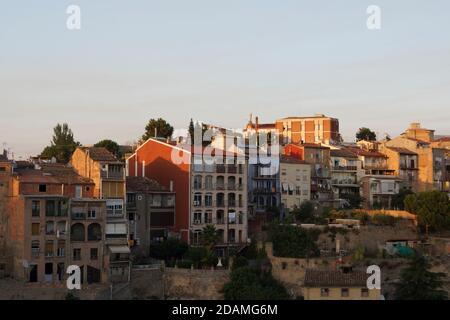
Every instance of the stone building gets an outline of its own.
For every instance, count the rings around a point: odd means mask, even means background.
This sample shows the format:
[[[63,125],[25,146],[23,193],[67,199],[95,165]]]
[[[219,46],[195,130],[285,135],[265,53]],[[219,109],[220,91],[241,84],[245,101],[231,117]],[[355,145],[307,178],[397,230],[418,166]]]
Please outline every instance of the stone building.
[[[155,180],[144,177],[127,177],[127,212],[129,227],[129,233],[132,253],[136,256],[145,257],[149,256],[149,249],[151,244],[163,241],[169,237],[174,237],[171,234],[175,224],[175,193],[162,186]]]
[[[125,204],[125,168],[124,163],[120,162],[114,155],[105,148],[89,147],[78,147],[72,155],[70,163],[77,173],[83,177],[90,179],[94,182],[93,197],[106,200],[106,219],[105,238],[106,244],[110,254],[109,268],[110,278],[116,281],[127,281],[130,274],[130,263],[129,256],[130,252],[128,240],[128,229],[127,220],[125,216],[126,211]]]
[[[94,184],[92,180],[79,176],[72,168],[55,164],[47,164],[37,167],[17,167],[12,175],[8,205],[8,214],[7,249],[11,257],[10,263],[12,270],[11,274],[16,278],[31,282],[61,283],[67,278],[66,269],[68,265],[78,265],[81,269],[82,281],[89,283],[108,282],[108,272],[107,255],[104,250],[104,238],[106,207],[104,201],[93,198]]]

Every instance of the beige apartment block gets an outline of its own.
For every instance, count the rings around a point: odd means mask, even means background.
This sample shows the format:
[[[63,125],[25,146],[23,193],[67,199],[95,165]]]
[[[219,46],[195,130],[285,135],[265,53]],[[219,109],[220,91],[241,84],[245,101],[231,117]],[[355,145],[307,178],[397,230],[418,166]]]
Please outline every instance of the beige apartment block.
[[[280,171],[281,199],[282,205],[289,210],[293,210],[299,207],[303,202],[311,199],[311,165],[308,163],[295,157],[285,155],[281,155],[280,160]]]
[[[440,190],[444,190],[446,179],[446,149],[436,147],[434,143],[434,130],[425,129],[420,127],[419,123],[413,123],[405,132],[398,137],[384,143],[384,148],[401,148],[407,150],[413,154],[417,154],[418,172],[417,191]],[[405,165],[400,160],[399,167]],[[408,165],[412,163],[412,159],[410,161]],[[398,166],[396,162],[394,166]]]
[[[219,241],[217,248],[221,253],[225,253],[226,249],[232,246],[241,246],[247,243],[247,166],[244,160],[242,163],[237,161],[234,154],[227,153],[224,163],[214,162],[212,165],[205,162],[195,163],[192,160],[191,169],[191,215],[190,219],[191,233],[191,244],[196,245],[201,244],[201,233],[203,228],[208,225],[214,225],[219,234]]]

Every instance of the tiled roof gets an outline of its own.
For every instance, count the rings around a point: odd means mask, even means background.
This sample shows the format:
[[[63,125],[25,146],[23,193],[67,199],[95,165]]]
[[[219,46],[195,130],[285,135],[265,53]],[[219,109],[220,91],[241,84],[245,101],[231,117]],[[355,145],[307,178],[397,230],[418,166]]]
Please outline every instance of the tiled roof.
[[[159,184],[156,180],[150,179],[146,177],[127,177],[126,180],[126,186],[127,192],[140,193],[148,193],[158,191],[167,191],[166,188]]]
[[[60,184],[93,184],[93,181],[87,178],[81,176],[76,173],[73,168],[68,166],[57,164],[46,164],[41,166],[41,170],[31,169],[33,168],[19,169],[16,171],[18,175],[21,182],[28,183],[37,183]]]
[[[300,147],[315,148],[325,149],[329,149],[329,147],[323,146],[319,144],[311,143],[302,143],[304,144],[299,144]]]
[[[365,287],[367,283],[368,274],[364,272],[354,272],[344,273],[340,271],[317,270],[307,269],[305,274],[305,278],[304,283],[305,287]]]
[[[392,150],[401,154],[417,155],[418,154],[405,148],[397,147],[388,147],[388,149]]]
[[[118,162],[118,159],[109,151],[106,148],[102,147],[83,147],[82,149],[87,153],[88,153],[90,158],[95,161],[108,162]]]
[[[350,150],[346,149],[342,148],[344,149],[335,149],[330,151],[330,155],[333,157],[338,157],[353,158],[357,158],[357,155],[353,152]]]
[[[348,148],[348,150],[354,153],[359,156],[375,157],[379,157],[386,158],[386,154],[385,156],[383,153],[376,151],[371,151],[359,148]]]

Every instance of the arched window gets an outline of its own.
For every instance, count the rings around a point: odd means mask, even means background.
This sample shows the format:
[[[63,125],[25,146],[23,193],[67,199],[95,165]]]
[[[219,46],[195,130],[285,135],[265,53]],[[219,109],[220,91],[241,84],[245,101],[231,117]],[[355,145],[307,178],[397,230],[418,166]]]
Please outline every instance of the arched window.
[[[213,188],[213,177],[210,175],[209,175],[205,177],[205,188],[208,190],[212,190]]]
[[[196,175],[194,178],[194,189],[198,190],[202,188],[202,176],[200,175]]]
[[[224,205],[224,193],[217,193],[216,198],[216,206],[219,207],[223,207]]]
[[[229,207],[233,207],[236,206],[236,198],[235,193],[229,193],[228,196],[228,205]]]
[[[101,226],[97,223],[93,223],[88,226],[88,241],[98,241],[102,240],[102,235]]]
[[[85,229],[84,225],[80,223],[75,223],[77,224],[72,225],[71,230],[71,241],[85,241]]]

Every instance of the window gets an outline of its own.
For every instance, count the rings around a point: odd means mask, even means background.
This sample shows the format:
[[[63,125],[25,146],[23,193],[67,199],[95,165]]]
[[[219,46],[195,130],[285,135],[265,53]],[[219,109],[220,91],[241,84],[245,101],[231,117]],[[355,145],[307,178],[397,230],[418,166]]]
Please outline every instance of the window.
[[[32,201],[32,216],[35,217],[39,217],[40,215],[40,201]]]
[[[320,289],[321,295],[321,297],[328,297],[329,295],[329,288],[322,288]]]
[[[65,255],[65,241],[63,240],[59,240],[58,243],[57,252],[57,256],[60,257],[64,257]]]
[[[52,221],[47,221],[46,224],[46,233],[47,235],[51,235],[54,234],[54,222]]]
[[[202,195],[200,193],[196,193],[194,196],[194,206],[201,206],[202,202]]]
[[[208,212],[205,212],[204,216],[204,220],[206,224],[208,224],[212,223],[212,212],[210,211],[206,211]]]
[[[88,212],[88,218],[92,219],[96,219],[96,209],[89,209]]]
[[[39,192],[44,193],[47,191],[47,186],[44,184],[40,184],[39,187]]]
[[[51,217],[55,216],[55,201],[53,200],[48,200],[46,203],[46,215],[47,217]]]
[[[194,189],[196,189],[197,190],[202,188],[202,176],[200,175],[196,175],[194,178]]]
[[[0,172],[6,172],[6,167],[0,167]]]
[[[40,232],[40,224],[38,223],[33,223],[32,226],[32,236],[39,236]]]
[[[54,241],[50,240],[46,242],[45,247],[45,256],[48,257],[52,257],[54,255],[53,242]]]
[[[75,186],[75,198],[79,199],[82,198],[82,186]]]
[[[202,217],[202,213],[200,212],[195,212],[194,215],[194,224],[201,224]]]
[[[362,288],[361,291],[361,297],[369,297],[369,289],[367,288]]]
[[[96,248],[91,248],[90,251],[90,259],[93,260],[98,260],[98,249]]]
[[[213,177],[210,175],[209,175],[205,177],[205,188],[209,190],[211,190],[213,187]]]
[[[32,255],[34,256],[38,256],[39,254],[40,248],[40,244],[39,240],[33,240],[31,243],[31,247]]]
[[[212,206],[213,198],[212,194],[206,194],[205,197],[205,206],[209,206],[208,207]]]
[[[81,249],[73,249],[73,259],[74,261],[78,261],[81,260]]]
[[[349,289],[347,288],[342,288],[341,291],[341,297],[348,297],[349,295]]]

